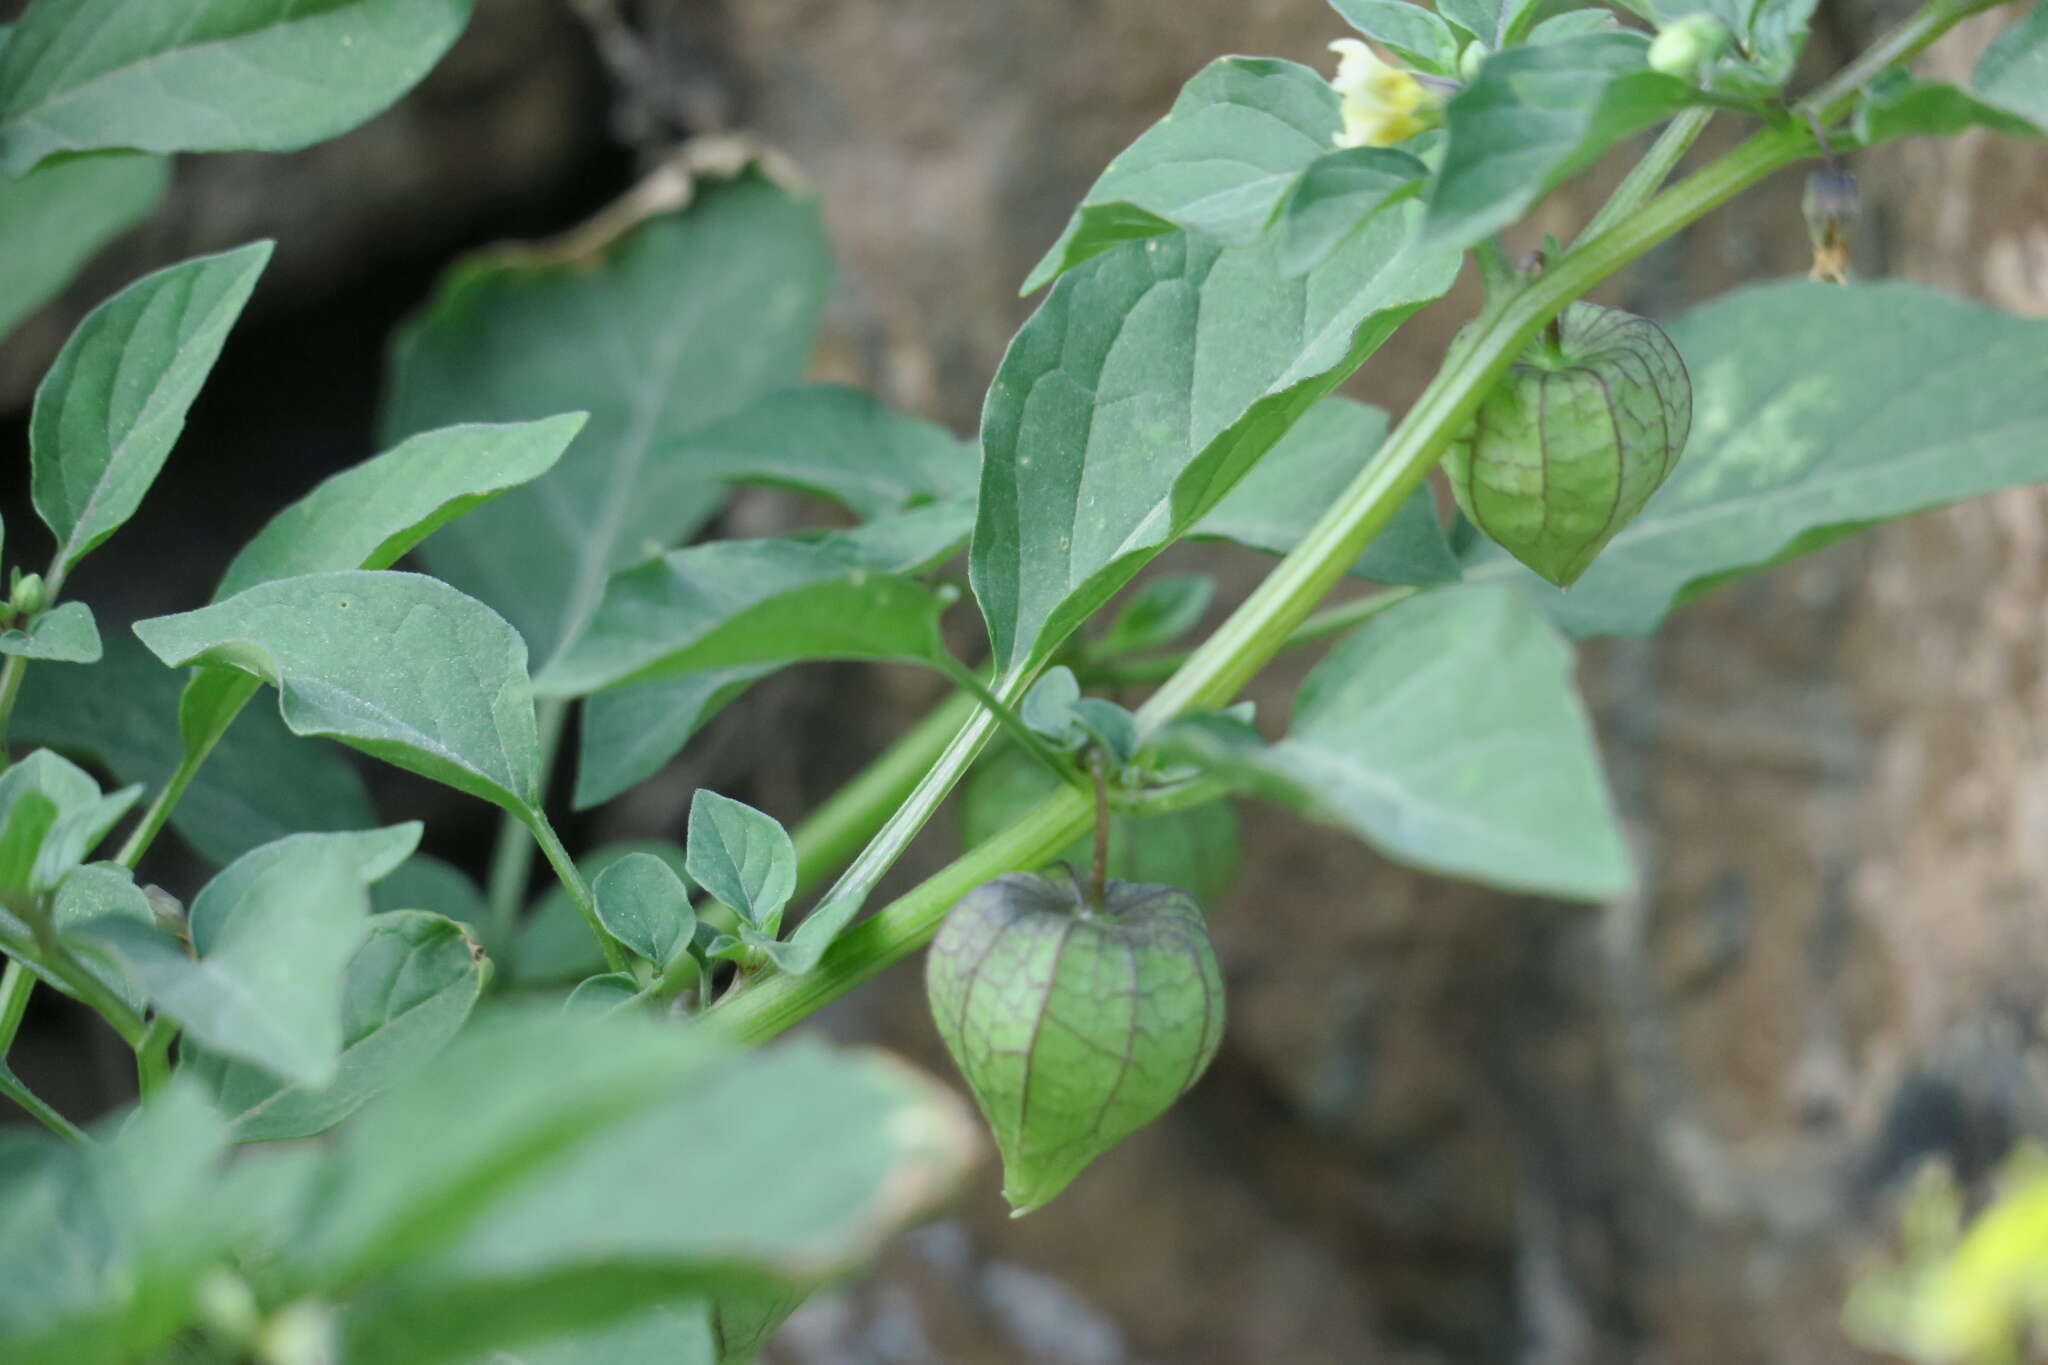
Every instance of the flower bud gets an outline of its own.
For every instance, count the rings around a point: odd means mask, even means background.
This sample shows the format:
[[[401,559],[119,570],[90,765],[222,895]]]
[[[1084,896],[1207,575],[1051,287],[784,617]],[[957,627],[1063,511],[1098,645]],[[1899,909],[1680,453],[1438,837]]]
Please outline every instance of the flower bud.
[[[7,606],[19,615],[32,616],[42,611],[45,604],[45,584],[40,574],[34,573],[23,575],[16,569]]]
[[[1187,893],[1165,886],[1109,881],[1100,909],[1089,907],[1079,889],[1036,874],[1011,874],[975,888],[954,907],[933,944],[927,962],[927,994],[936,1025],[987,1121],[1004,1161],[1004,1195],[1018,1217],[1048,1202],[1097,1156],[1157,1117],[1198,1079],[1216,1052],[1223,1025],[1223,984],[1201,913]]]
[[[1477,76],[1481,66],[1489,53],[1485,44],[1475,39],[1465,46],[1460,55],[1458,63],[1458,75],[1463,82],[1470,84]]]
[[[1647,60],[1653,70],[1688,81],[1696,81],[1705,65],[1720,55],[1729,42],[1729,30],[1718,18],[1703,12],[1696,12],[1676,19],[1658,33],[1649,46]]]
[[[1383,63],[1361,39],[1342,39],[1331,42],[1330,48],[1340,54],[1339,68],[1331,83],[1340,96],[1343,129],[1332,138],[1338,148],[1391,146],[1437,125],[1441,114],[1441,97],[1410,72]]]
[[[1444,462],[1454,496],[1469,521],[1519,560],[1557,586],[1568,586],[1583,573],[1607,542],[1631,520],[1668,475],[1684,448],[1691,420],[1691,388],[1682,360],[1669,339],[1652,322],[1619,310],[1575,302],[1561,314],[1555,335],[1536,342],[1483,400],[1471,426],[1447,451]]]

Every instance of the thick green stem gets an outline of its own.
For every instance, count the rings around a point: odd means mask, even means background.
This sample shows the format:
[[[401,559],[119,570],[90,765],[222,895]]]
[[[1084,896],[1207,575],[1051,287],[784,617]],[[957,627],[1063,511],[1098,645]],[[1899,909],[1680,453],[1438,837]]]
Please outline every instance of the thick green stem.
[[[1803,130],[1774,130],[1759,134],[1567,255],[1481,317],[1449,357],[1432,384],[1335,505],[1212,637],[1196,650],[1139,712],[1141,724],[1150,729],[1188,710],[1225,704],[1294,634],[1470,419],[1484,395],[1547,320],[1597,282],[1764,176],[1800,157],[1810,145]],[[927,942],[959,895],[997,874],[1042,863],[1084,830],[1091,811],[1088,795],[1067,787],[1054,793],[1022,818],[842,936],[809,974],[772,976],[722,1001],[706,1015],[735,1037],[757,1041],[774,1035]]]
[[[532,837],[567,891],[598,941],[610,970],[616,973],[627,970],[629,960],[625,949],[603,926],[597,915],[591,891],[544,814],[536,812],[530,828]]]
[[[1026,725],[1016,711],[1003,703],[975,673],[947,656],[940,665],[940,670],[964,692],[973,698],[994,718],[1010,738],[1052,773],[1064,779],[1069,778],[1071,770],[1040,736]]]
[[[178,1025],[166,1016],[159,1015],[152,1019],[136,1049],[139,1092],[145,1099],[154,1093],[170,1078],[169,1050],[179,1031]]]
[[[88,1140],[87,1135],[38,1096],[10,1069],[0,1063],[0,1095],[4,1095],[57,1134],[73,1142],[82,1143]]]
[[[488,912],[486,935],[490,952],[499,956],[508,954],[520,910],[525,902],[531,877],[534,844],[523,821],[507,812],[501,817],[489,871],[486,893]],[[536,705],[536,721],[540,744],[540,789],[546,791],[567,718],[567,702],[549,699]]]
[[[17,960],[10,958],[0,977],[0,1060],[4,1060],[9,1051],[18,1032],[37,979]]]
[[[10,655],[0,667],[0,753],[4,753],[5,736],[28,660],[22,655]]]
[[[1582,242],[1598,236],[1635,211],[1659,189],[1711,119],[1714,111],[1707,106],[1694,106],[1679,113],[1666,127],[1643,158],[1628,173],[1610,198],[1579,236]]]
[[[1317,642],[1347,630],[1416,595],[1418,588],[1398,587],[1360,597],[1316,611],[1289,635],[1283,647],[1292,648]],[[1190,650],[1106,663],[1088,666],[1082,680],[1091,685],[1108,686],[1135,685],[1159,682],[1171,677],[1192,655]]]

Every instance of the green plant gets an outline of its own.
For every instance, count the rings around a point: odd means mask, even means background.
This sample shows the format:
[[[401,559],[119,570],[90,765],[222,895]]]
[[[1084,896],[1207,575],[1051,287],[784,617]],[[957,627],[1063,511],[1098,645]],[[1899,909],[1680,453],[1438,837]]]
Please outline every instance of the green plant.
[[[1590,356],[1561,349],[1577,334],[1568,307],[1652,247],[1775,171],[1824,154],[1975,125],[2048,136],[2048,6],[2001,36],[1967,88],[1917,80],[1902,67],[1981,1],[1932,0],[1829,81],[1785,96],[1812,4],[1602,7],[1335,0],[1393,61],[1350,39],[1337,84],[1288,61],[1223,58],[1193,77],[1171,113],[1112,163],[1038,269],[1051,288],[993,377],[978,444],[888,410],[855,391],[801,383],[832,273],[815,203],[758,169],[697,174],[687,156],[592,232],[455,270],[391,354],[388,449],[281,512],[234,561],[210,603],[102,638],[90,607],[62,595],[78,561],[121,527],[165,460],[269,253],[264,243],[170,267],[130,285],[84,319],[36,394],[29,453],[36,510],[58,546],[41,574],[16,575],[0,640],[0,727],[40,746],[0,774],[0,1054],[45,982],[89,1005],[135,1052],[143,1100],[84,1134],[0,1066],[0,1087],[56,1135],[0,1139],[0,1342],[8,1360],[743,1360],[800,1298],[945,1195],[977,1145],[944,1089],[892,1063],[815,1046],[747,1051],[931,940],[954,906],[999,875],[1044,868],[1086,835],[1146,844],[1142,855],[1098,847],[1095,885],[1033,915],[1148,915],[1143,945],[1098,923],[1088,970],[953,959],[933,980],[959,1016],[1024,1050],[1017,1067],[979,1066],[977,1096],[1019,1105],[1005,1137],[1033,1205],[1172,1096],[1216,1046],[1174,1010],[1166,1052],[1179,1071],[1142,1077],[1142,1113],[1110,1115],[1121,1090],[1076,1092],[1051,1156],[1014,1091],[1052,1062],[1050,1015],[1108,1074],[1156,1064],[1145,996],[1179,945],[1211,998],[1205,943],[1185,896],[1102,887],[1111,858],[1212,897],[1226,796],[1256,793],[1351,830],[1390,859],[1504,888],[1597,900],[1625,892],[1632,876],[1572,674],[1571,638],[1650,631],[1676,605],[1727,580],[1891,517],[2048,476],[2048,328],[1902,285],[1761,284]],[[287,149],[342,131],[397,97],[453,40],[465,0],[36,0],[0,46],[0,319],[20,316],[148,205],[173,151]],[[773,669],[811,659],[887,660],[930,668],[957,690],[793,832],[737,801],[699,792],[681,844],[586,850],[572,857],[544,804],[573,707],[576,806],[602,803],[653,773],[732,698]],[[503,829],[484,883],[418,852],[419,825],[379,826],[337,743],[494,805]],[[1330,395],[1476,259],[1488,298],[1402,419]],[[1494,235],[1633,134],[1664,125],[1655,142],[1571,247],[1514,268]],[[1197,648],[1168,651],[1210,608],[1202,584],[1139,573],[1177,540],[1244,542],[1281,557]],[[876,886],[991,741],[1004,747],[979,780],[971,847],[944,869],[862,918]],[[759,540],[698,540],[734,484],[797,488],[839,504],[851,525]],[[1533,464],[1541,477],[1460,486],[1482,522],[1529,525],[1551,587],[1458,519],[1446,530],[1423,480],[1460,446],[1495,474]],[[1231,706],[1281,650],[1340,636],[1276,739]],[[133,873],[167,825],[221,870],[188,901],[138,885]],[[1533,387],[1586,459],[1552,479],[1543,421],[1495,428],[1503,384]],[[984,663],[950,654],[940,620],[963,597],[956,555],[986,627]],[[1756,130],[1668,188],[1682,154],[1715,117]],[[1846,200],[1839,170],[1815,202],[1832,252]],[[559,890],[526,904],[535,852]],[[1095,692],[1158,684],[1135,712]],[[1348,574],[1384,586],[1324,605]]]

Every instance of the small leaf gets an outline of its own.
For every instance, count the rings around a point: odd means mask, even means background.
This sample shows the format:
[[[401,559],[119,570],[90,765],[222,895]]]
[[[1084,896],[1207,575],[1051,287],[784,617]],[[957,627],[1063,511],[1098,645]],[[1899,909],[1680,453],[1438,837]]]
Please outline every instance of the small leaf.
[[[771,391],[738,412],[682,440],[683,456],[707,477],[790,488],[834,500],[866,520],[928,502],[967,503],[973,499],[978,481],[979,449],[939,427],[890,410],[864,391],[836,385],[812,385]]]
[[[26,627],[12,627],[0,633],[0,655],[18,655],[28,659],[58,662],[95,663],[102,657],[102,643],[90,608],[83,602],[69,600],[35,617]]]
[[[104,148],[131,148],[148,151],[295,150],[348,131],[394,101],[428,72],[465,27],[472,0],[332,0],[316,5],[277,5],[271,0],[155,0],[140,9],[124,0],[38,0],[25,13],[0,56],[0,174],[23,175],[47,155]]]
[[[639,997],[642,988],[630,973],[608,973],[591,976],[580,982],[563,1002],[564,1013],[583,1013],[600,1017],[613,1013]]]
[[[2038,131],[2048,131],[2048,3],[2038,2],[1993,41],[1980,58],[1972,78],[1972,88],[1980,97],[2029,120]]]
[[[771,817],[747,805],[702,788],[694,796],[689,817],[686,865],[689,875],[704,890],[740,915],[749,925],[772,937],[784,907],[795,892],[796,860],[793,844],[784,828]]]
[[[1343,640],[1303,683],[1286,739],[1268,746],[1241,724],[1219,722],[1179,729],[1180,743],[1202,761],[1263,794],[1340,824],[1390,858],[1434,872],[1542,894],[1597,901],[1624,893],[1632,880],[1585,711],[1571,685],[1572,651],[1517,594],[1499,589],[1462,588],[1399,604]]]
[[[323,1087],[285,1086],[263,1069],[188,1045],[181,1056],[181,1072],[201,1079],[233,1122],[236,1141],[251,1142],[303,1138],[327,1130],[432,1059],[458,1033],[480,994],[485,970],[475,942],[453,921],[415,909],[372,916],[366,938],[344,968],[341,1002],[342,1046],[333,1081]]]
[[[1213,577],[1201,574],[1157,576],[1141,586],[1105,630],[1097,647],[1105,654],[1137,653],[1163,648],[1194,628],[1206,612],[1216,590]]]
[[[1418,194],[1427,182],[1428,166],[1410,154],[1390,148],[1358,147],[1325,153],[1309,165],[1278,206],[1272,230],[1278,234],[1280,269],[1289,276],[1305,274],[1326,259],[1342,241],[1382,209]]]
[[[1621,140],[1672,115],[1700,96],[1688,82],[1647,69],[1641,33],[1591,33],[1539,46],[1499,52],[1487,59],[1474,80],[1445,103],[1446,143],[1437,177],[1429,190],[1423,240],[1431,246],[1464,248],[1520,218],[1543,194]]]
[[[510,961],[514,978],[522,985],[563,985],[606,970],[601,950],[569,892],[556,884],[541,897],[522,926]],[[602,846],[578,859],[578,867],[587,884],[592,884],[620,859],[637,853],[657,858],[680,876],[685,868],[683,850],[674,844],[651,841],[626,841]]]
[[[37,390],[30,426],[33,502],[60,544],[54,563],[60,576],[133,515],[180,434],[187,413],[271,253],[271,243],[262,242],[176,265],[144,277],[89,313],[63,347]],[[13,42],[0,60],[0,85],[20,42]]]
[[[1330,397],[1311,407],[1295,425],[1189,534],[1195,538],[1222,538],[1273,554],[1290,553],[1371,459],[1389,429],[1384,411],[1343,397]],[[1391,586],[1437,586],[1457,582],[1461,571],[1438,518],[1433,495],[1425,483],[1404,501],[1350,570],[1354,576]]]
[[[456,426],[417,435],[385,453],[330,478],[273,518],[232,561],[212,599],[218,602],[264,582],[312,573],[389,567],[439,527],[507,490],[546,474],[585,424],[584,415],[574,413],[525,424]]]
[[[159,157],[114,154],[69,159],[43,166],[16,180],[0,179],[0,240],[7,243],[7,252],[0,259],[0,337],[58,293],[82,265],[106,243],[148,215],[169,181],[169,161]]]
[[[139,797],[142,788],[134,786],[103,796],[96,781],[75,765],[48,750],[38,750],[0,772],[0,885],[39,896],[53,889],[99,843]]]
[[[631,853],[611,865],[593,881],[597,915],[607,931],[659,971],[666,971],[690,946],[696,923],[687,887],[665,861],[644,853]]]
[[[511,627],[487,608],[436,579],[390,571],[312,574],[265,584],[198,611],[136,623],[135,632],[166,664],[216,663],[240,668],[279,688],[279,712],[294,733],[329,736],[413,772],[498,804],[526,818],[539,807],[539,748],[523,643]]]
[[[697,183],[684,209],[628,209],[626,224],[574,254],[537,250],[501,251],[472,258],[448,272],[434,301],[395,338],[383,431],[389,440],[458,422],[523,420],[585,410],[590,422],[549,474],[456,521],[422,548],[427,568],[506,616],[541,661],[583,624],[610,576],[680,542],[704,524],[725,498],[728,486],[690,453],[689,438],[768,392],[800,381],[832,274],[817,203],[750,173],[728,183]]]
[[[778,969],[793,975],[804,975],[815,967],[828,947],[851,922],[862,906],[863,898],[854,894],[829,900],[815,907],[783,942],[762,945]]]
[[[1167,114],[1113,161],[1090,190],[1060,238],[1026,280],[1022,292],[1028,294],[1074,266],[1120,243],[1186,229],[1242,246],[1258,235],[1301,170],[1330,146],[1341,125],[1336,94],[1327,81],[1307,67],[1285,61],[1231,56],[1215,60],[1188,82]]]
[[[1432,11],[1408,0],[1331,0],[1332,8],[1352,26],[1411,65],[1437,75],[1449,77],[1456,75],[1460,43],[1447,24]]]
[[[1135,718],[1128,709],[1102,698],[1082,697],[1073,704],[1074,721],[1103,752],[1113,770],[1129,763],[1135,756],[1138,747],[1139,733]]]
[[[851,530],[798,538],[715,541],[670,553],[612,577],[585,630],[566,645],[543,672],[536,686],[546,696],[573,696],[620,684],[697,672],[820,659],[875,658],[927,662],[944,652],[936,624],[949,599],[902,575],[924,568],[951,553],[967,533],[971,513],[964,507],[932,507],[909,512]]]
[[[1072,670],[1062,664],[1046,670],[1026,694],[1018,708],[1019,719],[1031,731],[1063,747],[1071,747],[1078,742],[1074,709],[1081,695],[1080,686]]]
[[[1617,31],[1620,25],[1613,11],[1604,7],[1592,7],[1565,11],[1544,19],[1533,26],[1527,38],[1529,45],[1539,45],[1574,38],[1584,34]]]
[[[1957,86],[1942,82],[1922,82],[1896,69],[1880,76],[1866,87],[1855,111],[1854,128],[1856,141],[1864,147],[1899,138],[1915,136],[1953,137],[1974,126],[1984,126],[2007,136],[2048,137],[2048,123],[2041,126]]]
[[[129,870],[114,863],[90,863],[71,868],[58,885],[51,902],[51,922],[62,937],[74,927],[109,915],[124,917],[141,925],[155,925],[156,919],[148,897],[135,883]],[[115,965],[96,953],[78,953],[99,980],[139,1013],[147,1006],[147,996]],[[69,987],[46,975],[43,980],[69,995]]]
[[[579,812],[599,805],[658,773],[700,728],[774,666],[766,665],[699,672],[623,685],[592,694],[584,701],[579,722],[579,747],[573,805]]]

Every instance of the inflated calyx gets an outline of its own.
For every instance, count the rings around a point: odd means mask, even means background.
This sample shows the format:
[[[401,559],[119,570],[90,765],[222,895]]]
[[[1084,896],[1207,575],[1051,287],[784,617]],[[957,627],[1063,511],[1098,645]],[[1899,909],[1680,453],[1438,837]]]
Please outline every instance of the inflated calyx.
[[[927,995],[938,1029],[987,1120],[1004,1162],[1004,1195],[1017,1217],[1048,1202],[1097,1156],[1162,1113],[1200,1077],[1216,1052],[1224,1021],[1223,987],[1201,912],[1187,894],[1172,887],[1110,881],[1097,909],[1076,884],[1034,874],[1010,874],[978,887],[956,904],[933,944],[927,962]]]
[[[1651,321],[1619,310],[1575,302],[1564,311],[1554,332],[1536,341],[1483,401],[1470,427],[1448,450],[1443,463],[1459,506],[1476,527],[1526,565],[1558,586],[1568,586],[1581,575],[1611,538],[1635,516],[1671,471],[1684,448],[1691,421],[1691,386],[1682,361],[1671,341]]]

